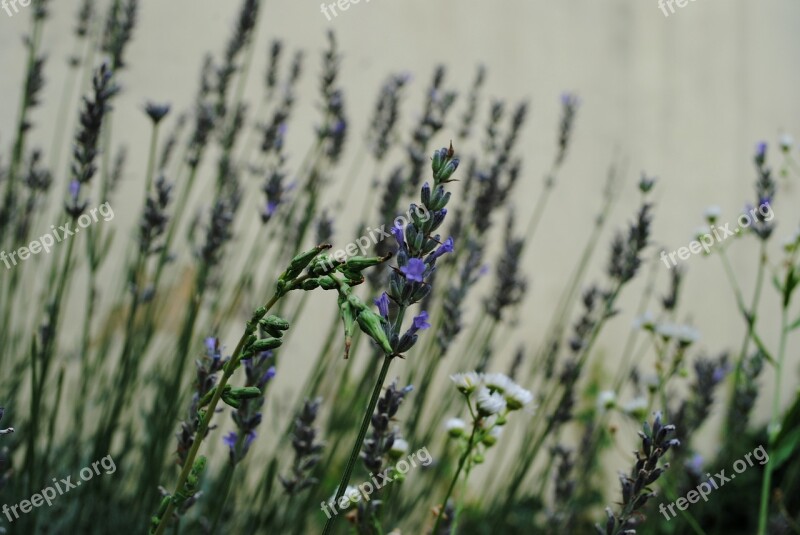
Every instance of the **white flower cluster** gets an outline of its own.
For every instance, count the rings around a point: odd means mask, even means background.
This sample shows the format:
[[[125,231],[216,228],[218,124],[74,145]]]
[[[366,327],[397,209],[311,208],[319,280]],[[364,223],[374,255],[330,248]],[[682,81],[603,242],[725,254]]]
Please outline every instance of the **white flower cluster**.
[[[457,389],[465,396],[472,417],[471,430],[467,432],[467,422],[459,418],[452,418],[446,421],[445,427],[449,436],[462,442],[467,449],[472,463],[479,464],[483,462],[485,450],[495,445],[501,435],[509,413],[521,409],[532,402],[533,398],[531,392],[518,385],[509,377],[500,373],[482,374],[474,372],[456,373],[450,377]]]
[[[484,374],[473,371],[451,375],[451,379],[459,391],[468,397],[477,391],[476,404],[479,414],[484,417],[502,413],[504,411],[513,411],[521,409],[533,400],[531,392],[518,385],[506,375],[499,373]]]
[[[700,332],[695,328],[689,325],[682,324],[662,323],[658,323],[652,313],[648,311],[634,320],[634,328],[641,329],[658,334],[664,341],[675,340],[681,345],[687,347],[696,342],[701,338]]]
[[[626,414],[638,420],[646,415],[648,407],[648,402],[647,398],[640,396],[636,397],[623,405],[620,405],[615,392],[610,390],[600,391],[597,397],[597,408],[598,412],[604,412],[616,409],[620,409]]]

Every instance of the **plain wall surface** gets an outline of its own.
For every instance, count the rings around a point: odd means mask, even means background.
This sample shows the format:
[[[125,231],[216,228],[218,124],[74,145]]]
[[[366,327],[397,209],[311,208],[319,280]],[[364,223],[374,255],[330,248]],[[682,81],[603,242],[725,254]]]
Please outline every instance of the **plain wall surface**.
[[[381,82],[389,73],[410,72],[413,79],[400,123],[404,141],[419,111],[421,98],[436,63],[445,63],[449,69],[445,86],[466,93],[479,63],[489,69],[485,95],[530,102],[530,112],[521,145],[525,159],[524,174],[512,201],[526,222],[553,154],[562,90],[578,92],[582,102],[569,155],[539,232],[525,255],[531,285],[519,318],[523,326],[513,340],[539,345],[550,313],[592,227],[608,166],[615,161],[623,162],[627,183],[610,225],[617,229],[632,217],[639,203],[635,183],[641,170],[658,177],[654,230],[655,242],[671,250],[688,245],[707,205],[720,204],[723,222],[734,221],[745,202],[754,202],[752,154],[757,140],[775,142],[785,131],[800,136],[799,3],[792,0],[695,0],[666,18],[655,0],[476,1],[472,0],[362,0],[328,23],[317,1],[274,0],[265,2],[247,95],[253,101],[260,94],[269,40],[279,36],[286,44],[285,60],[295,48],[306,49],[306,67],[288,141],[291,164],[296,167],[310,141],[317,114],[317,83],[326,27],[335,29],[344,57],[341,79],[354,130],[340,171],[348,168],[363,144],[364,132]],[[240,2],[187,0],[145,1],[141,4],[139,25],[127,54],[130,67],[119,76],[125,92],[115,103],[114,140],[129,145],[129,164],[120,196],[141,195],[150,125],[140,109],[147,100],[171,102],[177,112],[191,105],[203,56],[207,51],[218,57],[230,33]],[[690,269],[680,319],[692,321],[704,335],[699,345],[714,354],[725,348],[737,351],[743,327],[718,259],[693,256],[683,264]],[[49,151],[52,126],[66,70],[65,61],[74,43],[71,33],[78,2],[54,1],[43,41],[49,64],[43,106],[33,113],[35,143]],[[29,24],[29,13],[23,8],[13,18],[0,11],[0,142],[7,149],[11,142],[25,57],[21,39]],[[779,178],[781,188],[773,209],[779,224],[773,249],[799,225],[797,184]],[[626,315],[614,322],[599,346],[612,369],[618,341],[628,330],[638,296],[634,290],[621,303]],[[755,239],[734,247],[733,261],[748,296],[757,264]],[[337,211],[337,241],[343,245],[350,241],[355,220],[347,215],[359,212],[366,193],[355,188],[347,200],[354,209]],[[770,287],[765,298],[762,336],[776,341],[779,304]],[[137,217],[138,204],[118,201],[115,222],[130,222]],[[797,384],[796,338],[790,338],[786,384]],[[605,266],[610,235],[606,235],[588,279],[597,279]],[[314,337],[297,337],[298,348],[316,348]],[[299,373],[312,357],[309,349],[295,362]],[[444,145],[453,135],[448,132],[437,137],[435,145]],[[665,286],[668,273],[664,267],[659,274],[659,289]],[[487,101],[483,101],[480,118],[486,117]]]

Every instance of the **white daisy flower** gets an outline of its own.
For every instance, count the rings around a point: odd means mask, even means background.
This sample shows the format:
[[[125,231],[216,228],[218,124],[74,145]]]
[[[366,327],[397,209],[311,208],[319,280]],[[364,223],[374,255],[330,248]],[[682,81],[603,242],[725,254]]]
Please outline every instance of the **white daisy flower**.
[[[645,386],[650,392],[654,392],[658,390],[660,383],[659,377],[655,374],[646,374],[642,376],[642,381]]]
[[[677,337],[678,333],[678,327],[673,324],[660,324],[655,327],[655,332],[659,335],[665,340],[669,340]]]
[[[783,152],[789,152],[793,148],[794,140],[792,136],[788,134],[783,134],[780,139],[780,146]]]
[[[629,415],[638,419],[643,418],[646,414],[648,403],[647,399],[643,396],[639,396],[634,398],[624,405],[623,409],[625,413]]]
[[[679,325],[676,329],[676,335],[675,337],[681,345],[688,346],[700,339],[700,332],[695,328],[691,326],[687,325]]]
[[[721,208],[717,205],[712,205],[707,207],[704,213],[705,220],[710,224],[716,223],[721,214]]]
[[[487,435],[483,438],[482,443],[487,446],[493,446],[497,441],[502,434],[503,428],[499,426],[494,426],[496,427],[491,428]]]
[[[694,230],[693,238],[699,240],[703,237],[707,235],[713,236],[711,233],[711,228],[708,226],[699,226]]]
[[[465,421],[459,418],[451,418],[445,422],[445,428],[450,436],[455,438],[463,435],[465,431],[466,427]]]
[[[486,387],[481,387],[477,396],[477,405],[479,413],[483,416],[488,416],[499,413],[506,408],[506,401],[500,393],[496,392],[492,392]]]
[[[336,504],[339,509],[346,509],[351,505],[358,502],[362,497],[360,492],[357,487],[351,486],[353,485],[348,485],[342,497],[338,498],[340,502],[344,497],[350,502],[344,507],[340,507],[337,500]],[[336,497],[336,493],[334,493],[329,500],[329,502],[333,502]]]
[[[481,378],[477,373],[473,371],[474,372],[457,373],[450,376],[450,378],[455,384],[457,389],[464,394],[468,395],[475,391],[481,382]]]
[[[506,402],[509,410],[517,410],[529,404],[533,399],[532,393],[524,388],[516,384],[512,384],[504,393]]]
[[[615,392],[610,390],[602,391],[598,394],[597,405],[599,411],[603,411],[608,410],[616,406],[616,396]]]
[[[653,314],[649,310],[640,316],[636,317],[633,323],[634,329],[641,329],[651,331],[653,331],[655,327],[655,318]]]
[[[684,346],[688,346],[700,339],[700,334],[697,329],[689,325],[664,324],[657,326],[656,331],[660,336],[666,340],[675,339],[680,344]]]
[[[401,456],[407,452],[409,447],[407,441],[401,438],[396,438],[393,443],[391,449],[390,447],[389,455],[396,458]]]
[[[491,390],[503,393],[516,384],[507,376],[501,373],[492,373],[490,374],[485,374],[481,377],[483,384]]]

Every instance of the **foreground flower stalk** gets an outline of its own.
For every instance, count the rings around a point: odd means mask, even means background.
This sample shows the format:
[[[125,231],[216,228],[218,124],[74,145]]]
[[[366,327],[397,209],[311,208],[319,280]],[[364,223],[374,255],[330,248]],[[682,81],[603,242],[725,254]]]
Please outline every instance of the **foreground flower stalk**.
[[[449,436],[459,440],[462,452],[454,475],[439,509],[432,533],[438,534],[443,521],[449,526],[448,533],[456,533],[457,521],[461,506],[456,507],[452,517],[448,503],[463,470],[465,485],[473,465],[483,463],[485,450],[495,445],[511,412],[517,411],[529,405],[533,399],[531,392],[518,385],[506,375],[499,373],[485,374],[474,372],[453,374],[451,378],[457,389],[463,396],[472,420],[472,431],[465,441],[465,422],[457,418],[450,419],[446,425]]]
[[[345,494],[356,464],[392,360],[411,349],[417,342],[419,330],[429,328],[428,313],[424,311],[414,318],[411,327],[402,334],[403,321],[408,307],[423,300],[431,291],[430,279],[436,271],[436,261],[443,255],[453,251],[454,245],[452,237],[443,241],[438,234],[432,235],[442,224],[447,214],[446,206],[450,198],[450,193],[445,191],[445,184],[453,181],[452,176],[459,164],[451,143],[450,148],[443,148],[435,151],[432,160],[433,188],[426,182],[421,188],[421,206],[412,203],[408,212],[412,218],[410,222],[401,216],[396,219],[392,232],[398,245],[396,256],[397,264],[389,275],[389,292],[385,292],[374,301],[378,309],[377,314],[367,309],[345,284],[339,284],[340,312],[344,324],[346,340],[350,340],[356,321],[363,332],[369,336],[383,353],[383,362],[337,491],[334,497],[334,503]],[[338,515],[333,515],[325,524],[323,535],[331,534]]]
[[[252,352],[264,350],[259,345],[263,340],[257,340],[254,334],[258,328],[259,324],[276,303],[289,291],[300,288],[304,282],[310,278],[309,274],[301,275],[302,270],[323,250],[330,248],[329,244],[323,244],[294,258],[289,267],[280,278],[274,295],[266,304],[255,311],[227,364],[223,368],[222,376],[205,408],[201,399],[201,407],[198,411],[200,418],[200,424],[191,447],[187,455],[173,493],[163,499],[158,512],[151,520],[152,526],[151,533],[157,535],[163,534],[166,526],[176,506],[188,498],[188,494],[193,492],[205,465],[205,457],[197,458],[202,439],[206,436],[211,420],[220,401],[230,391],[225,387],[237,368],[247,349]]]

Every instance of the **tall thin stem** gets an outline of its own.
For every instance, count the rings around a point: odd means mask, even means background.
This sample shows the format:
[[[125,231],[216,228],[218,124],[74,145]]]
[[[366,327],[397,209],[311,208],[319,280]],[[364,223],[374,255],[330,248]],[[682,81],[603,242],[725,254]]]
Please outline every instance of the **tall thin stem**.
[[[768,448],[770,456],[774,456],[774,450],[779,433],[779,408],[781,396],[781,383],[788,330],[788,300],[785,299],[781,314],[781,332],[778,357],[775,366],[775,383],[773,390],[772,408],[770,422],[768,429]],[[758,529],[758,535],[765,535],[769,510],[769,494],[771,486],[772,474],[775,463],[767,463],[762,483]]]
[[[393,358],[393,355],[386,355],[374,388],[355,443],[338,488],[334,501],[335,504],[344,494],[356,463],[359,457],[361,447],[367,433],[374,410],[380,396],[383,384],[386,378],[390,364]],[[338,515],[332,515],[327,521],[323,531],[323,535],[328,535],[331,533]]]
[[[474,421],[473,427],[467,446],[466,450],[459,459],[459,463],[455,474],[452,480],[442,503],[442,506],[437,517],[432,533],[434,535],[437,533],[448,501],[454,489],[463,468],[471,452],[476,432],[478,427],[478,423]]]
[[[202,417],[192,445],[188,453],[174,490],[173,497],[182,492],[193,466],[202,441],[208,431],[209,426],[226,385],[236,369],[246,342],[249,337],[250,333],[245,331],[238,343],[228,364],[224,367],[222,376],[209,403],[204,417]],[[162,515],[154,535],[163,535],[166,526],[175,508],[175,500],[171,499]],[[267,314],[283,294],[276,293],[264,306],[264,312],[262,316]]]

